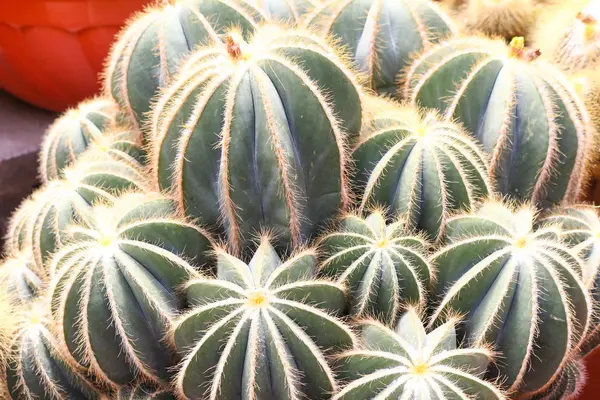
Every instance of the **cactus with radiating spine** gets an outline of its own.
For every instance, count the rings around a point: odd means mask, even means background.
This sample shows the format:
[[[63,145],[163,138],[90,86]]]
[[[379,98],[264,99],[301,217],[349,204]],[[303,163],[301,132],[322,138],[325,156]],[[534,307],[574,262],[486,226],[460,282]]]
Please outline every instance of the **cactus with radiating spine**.
[[[455,324],[459,321],[451,318],[446,323],[427,333],[418,314],[414,309],[410,309],[400,320],[394,330],[377,322],[367,321],[358,324],[362,346],[341,354],[337,359],[338,376],[348,383],[340,392],[333,396],[333,400],[361,400],[376,399],[384,400],[403,399],[424,400],[435,399],[439,400],[462,399],[498,400],[507,398],[495,384],[482,379],[493,353],[485,347],[457,348],[457,341]]]
[[[26,250],[20,253],[12,254],[5,258],[0,266],[0,290],[8,292],[17,300],[22,303],[29,303],[42,289],[47,279],[48,274],[38,268],[34,262],[32,252]]]
[[[72,364],[64,354],[65,350],[54,332],[48,315],[47,304],[41,299],[18,311],[18,320],[13,327],[14,331],[11,336],[9,357],[4,367],[9,399],[20,400],[100,400],[101,394],[85,380],[83,370]]]
[[[202,278],[187,284],[187,300],[192,307],[175,325],[172,336],[174,344],[184,358],[177,377],[178,394],[183,398],[225,400],[274,398],[279,399],[328,399],[338,386],[326,358],[327,352],[353,346],[355,340],[351,331],[336,316],[342,315],[345,307],[345,294],[342,286],[330,281],[316,279],[316,256],[313,250],[300,250],[283,263],[267,238],[263,238],[251,261],[247,264],[222,250],[217,251],[218,262],[216,279]]]
[[[145,129],[146,116],[150,110],[152,101],[162,88],[169,84],[182,62],[194,48],[200,45],[219,42],[221,34],[232,26],[240,27],[244,35],[249,35],[264,18],[259,10],[243,0],[191,0],[171,3],[167,1],[162,6],[149,8],[142,14],[136,15],[124,30],[112,49],[108,59],[105,74],[105,91],[108,96],[112,96],[119,105],[125,116],[136,128],[143,130],[145,140],[149,140],[154,133]]]
[[[361,124],[361,105],[359,89],[353,77],[327,41],[303,30],[267,26],[256,32],[251,42],[247,43],[234,31],[227,34],[227,45],[209,46],[198,49],[181,69],[179,78],[163,95],[154,112],[153,129],[156,134],[151,156],[154,177],[161,189],[171,191],[187,214],[198,218],[208,225],[221,225],[226,232],[230,250],[237,252],[246,247],[257,232],[267,228],[277,233],[278,245],[297,244],[312,236],[321,224],[349,203],[346,142],[358,135]]]
[[[64,170],[74,163],[78,158],[88,147],[91,143],[100,139],[104,132],[115,124],[117,106],[112,100],[104,98],[98,98],[80,103],[77,107],[68,111],[54,122],[48,129],[41,146],[40,159],[40,174],[44,182],[56,179],[62,178]]]
[[[578,399],[587,380],[587,371],[584,360],[577,354],[573,359],[568,362],[563,369],[559,377],[547,391],[539,395],[534,396],[531,400],[576,400]]]
[[[249,3],[254,5],[264,13],[266,20],[273,21],[285,21],[291,23],[298,23],[310,12],[322,2],[319,0],[247,0]]]
[[[337,0],[326,2],[308,17],[306,23],[324,34],[336,36],[351,54],[354,64],[368,79],[367,85],[378,92],[392,94],[398,91],[399,73],[409,65],[414,54],[428,49],[436,43],[454,34],[456,30],[450,18],[435,4],[427,0]]]
[[[534,0],[468,0],[464,6],[462,12],[457,17],[464,25],[468,31],[482,33],[492,37],[499,36],[509,41],[516,36],[523,36],[527,37],[528,33],[535,23],[537,15],[536,5]]]
[[[395,214],[405,214],[409,226],[423,230],[432,238],[438,238],[450,214],[459,210],[468,208],[488,194],[491,190],[487,171],[487,156],[461,128],[453,123],[441,121],[435,112],[418,112],[412,109],[380,104],[379,111],[363,130],[361,137],[352,154],[355,166],[353,179],[360,202],[361,210],[373,205],[385,206]]]
[[[144,385],[137,385],[133,387],[124,387],[119,390],[114,400],[175,400],[174,394],[165,390],[158,390],[148,386]]]
[[[30,196],[22,201],[22,202],[18,207],[11,215],[8,225],[6,235],[4,239],[4,254],[16,254],[31,249],[31,243],[32,235],[31,230],[33,226],[31,215],[35,214],[39,204]]]
[[[141,145],[140,139],[137,133],[130,129],[126,128],[116,128],[107,131],[101,136],[92,140],[86,153],[92,153],[103,154],[115,160],[133,164],[145,164],[146,160],[145,152]]]
[[[207,252],[211,250],[211,237],[202,229],[187,222],[176,214],[174,201],[157,194],[147,193],[132,193],[117,199],[112,206],[98,204],[76,224],[70,225],[71,242],[56,253],[51,266],[54,278],[51,287],[53,316],[72,359],[89,370],[103,382],[120,386],[131,382],[138,378],[148,382],[165,383],[170,377],[169,368],[173,366],[173,356],[163,340],[178,310],[183,304],[177,292],[179,286],[195,275],[191,262],[201,265],[209,259]]]
[[[431,320],[431,326],[437,325],[446,313],[452,310],[466,317],[459,331],[469,344],[493,343],[501,355],[503,361],[490,371],[490,375],[499,375],[510,391],[529,394],[545,390],[550,386],[588,331],[591,311],[591,298],[582,280],[585,267],[582,260],[560,239],[560,227],[551,225],[536,226],[536,211],[527,205],[517,207],[490,200],[473,212],[451,218],[446,225],[445,245],[433,255],[431,261],[438,270],[435,291],[438,301]]]
[[[358,317],[372,316],[390,324],[395,322],[402,307],[409,304],[422,306],[426,305],[426,298],[432,279],[433,272],[426,257],[427,242],[407,229],[405,222],[401,220],[386,225],[384,213],[375,211],[364,219],[357,215],[349,215],[342,219],[337,228],[319,239],[319,246],[325,256],[319,271],[326,276],[334,277],[348,289],[351,302],[351,316]]]
[[[423,54],[411,67],[406,76],[405,96],[423,107],[438,108],[445,118],[459,121],[482,145],[491,156],[490,174],[498,191],[520,200],[530,200],[543,207],[562,202],[571,202],[579,196],[586,179],[590,138],[592,129],[588,113],[566,78],[553,66],[536,58],[538,54],[535,50],[523,48],[523,38],[515,38],[508,47],[504,42],[481,38],[464,38],[446,42]]]

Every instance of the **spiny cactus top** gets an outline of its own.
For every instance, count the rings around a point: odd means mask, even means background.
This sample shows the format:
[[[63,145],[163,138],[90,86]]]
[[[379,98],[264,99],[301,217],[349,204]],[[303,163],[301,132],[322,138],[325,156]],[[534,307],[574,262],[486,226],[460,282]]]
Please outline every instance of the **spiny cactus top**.
[[[583,264],[560,239],[559,227],[550,225],[534,228],[536,212],[525,204],[517,209],[499,202],[489,201],[472,213],[454,217],[447,223],[445,240],[447,244],[434,254],[432,261],[438,270],[436,287],[439,303],[432,317],[431,326],[436,325],[447,312],[454,311],[466,316],[460,330],[470,344],[493,343],[503,359],[491,374],[499,373],[509,389],[525,393],[531,393],[548,388],[588,330],[591,308],[590,296],[581,280]]]
[[[297,244],[313,234],[318,226],[349,202],[346,171],[346,141],[359,133],[361,122],[361,103],[358,88],[349,72],[327,42],[305,31],[268,26],[258,31],[249,44],[233,31],[227,35],[227,44],[201,48],[183,66],[179,77],[157,104],[153,119],[153,129],[157,134],[151,159],[155,178],[162,189],[170,189],[187,213],[212,226],[222,222],[231,248],[235,253],[244,248],[261,228],[274,230],[282,244]]]
[[[146,162],[145,155],[138,133],[131,129],[123,128],[115,128],[104,132],[102,136],[96,138],[90,143],[86,154],[91,153],[103,154],[118,161],[135,164],[143,164]]]
[[[339,372],[339,377],[348,383],[340,392],[334,396],[333,400],[389,400],[402,399],[423,400],[478,399],[483,400],[506,399],[502,391],[493,384],[482,379],[493,354],[486,348],[457,348],[457,339],[455,329],[456,320],[451,319],[431,332],[427,334],[417,313],[412,308],[400,320],[395,331],[379,323],[367,321],[359,324],[362,345],[358,348],[342,354],[337,361]]]
[[[128,118],[136,128],[145,128],[145,118],[150,108],[153,97],[157,95],[160,89],[170,83],[182,61],[198,45],[220,41],[219,35],[232,26],[238,26],[245,35],[251,33],[263,18],[258,10],[243,0],[186,0],[176,2],[164,1],[162,6],[147,9],[143,14],[134,17],[114,46],[109,57],[105,74],[105,92],[115,99]],[[145,131],[145,139],[149,138],[151,132]]]
[[[285,21],[291,23],[299,23],[304,18],[306,14],[313,10],[316,6],[321,4],[321,0],[246,0],[250,3],[254,5],[264,13],[266,19],[270,21]]]
[[[444,224],[452,212],[470,207],[490,192],[487,171],[487,158],[470,137],[455,124],[441,121],[434,111],[424,115],[411,109],[389,106],[379,111],[363,130],[361,139],[352,154],[355,164],[355,183],[361,209],[372,205],[388,207],[390,212],[399,215],[405,214],[409,226],[423,230],[432,238],[437,238],[443,230]]]
[[[36,213],[36,210],[39,205],[34,199],[35,196],[30,196],[22,201],[18,208],[13,213],[10,218],[5,239],[4,248],[4,254],[10,255],[19,253],[26,250],[31,251],[31,230],[33,226],[31,215]]]
[[[26,250],[20,253],[14,254],[6,258],[0,266],[0,290],[6,291],[12,294],[20,303],[28,303],[39,293],[46,282],[48,277],[47,273],[36,266],[33,260],[33,255],[31,250]]]
[[[449,17],[433,2],[426,0],[336,0],[326,2],[307,18],[307,23],[327,34],[336,36],[350,53],[356,66],[368,79],[367,85],[381,93],[395,94],[398,90],[399,73],[408,66],[414,54],[426,50],[439,41],[454,34],[456,30]]]
[[[54,122],[47,131],[41,147],[40,158],[40,174],[44,182],[64,177],[63,170],[69,166],[87,149],[91,142],[98,140],[103,135],[103,131],[111,127],[115,122],[117,107],[112,100],[104,98],[98,98],[81,103],[74,109],[68,111]]]
[[[425,306],[426,299],[433,273],[425,255],[428,243],[420,237],[411,233],[402,219],[387,226],[383,213],[376,211],[364,219],[354,215],[346,216],[340,223],[336,230],[322,237],[319,243],[326,256],[320,268],[324,275],[335,277],[348,288],[351,300],[353,317],[376,317],[386,323],[394,323],[402,307],[408,304]]]
[[[511,40],[514,36],[523,36],[527,37],[530,30],[534,26],[537,14],[536,11],[536,0],[468,0],[463,10],[457,17],[458,20],[464,20],[464,24],[467,30],[482,33],[492,37],[499,36],[507,40]]]
[[[425,53],[411,66],[406,78],[405,95],[418,105],[439,109],[447,119],[455,119],[462,123],[468,132],[478,139],[491,156],[490,174],[498,191],[520,200],[530,200],[542,206],[571,201],[577,198],[584,183],[589,149],[590,120],[583,104],[578,98],[565,77],[553,66],[536,58],[537,51],[523,48],[523,38],[515,38],[508,47],[504,42],[481,38],[463,38],[446,42]]]
[[[218,251],[218,268],[217,279],[200,279],[187,284],[187,300],[194,308],[184,315],[175,326],[173,336],[174,343],[184,358],[177,380],[177,390],[182,397],[194,399],[232,400],[268,398],[296,400],[303,399],[328,399],[338,386],[323,352],[352,346],[354,342],[352,332],[334,316],[342,314],[345,307],[345,297],[342,287],[332,282],[315,279],[316,259],[314,252],[309,250],[300,251],[283,263],[267,239],[263,239],[251,261],[247,264],[223,251]]]
[[[112,206],[97,205],[68,230],[72,238],[71,244],[58,251],[53,259],[52,268],[54,279],[51,285],[53,301],[53,314],[63,339],[72,357],[104,382],[120,385],[129,383],[137,377],[152,382],[163,382],[169,379],[169,370],[173,361],[163,339],[177,310],[182,306],[176,290],[195,273],[189,261],[202,265],[207,259],[211,244],[209,234],[178,217],[174,211],[175,206],[172,201],[157,194],[147,193],[132,193],[116,200]]]
[[[6,367],[6,381],[10,398],[14,400],[100,400],[101,396],[85,379],[80,368],[70,363],[65,355],[65,350],[53,331],[48,316],[47,304],[41,299],[19,311],[17,324],[13,327],[14,331],[11,337],[9,358]]]

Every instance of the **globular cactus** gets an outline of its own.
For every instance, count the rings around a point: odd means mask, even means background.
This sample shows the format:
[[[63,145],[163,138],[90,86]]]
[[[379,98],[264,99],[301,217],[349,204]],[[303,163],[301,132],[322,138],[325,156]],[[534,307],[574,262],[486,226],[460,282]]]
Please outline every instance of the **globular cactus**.
[[[458,348],[455,328],[456,320],[452,319],[427,334],[416,310],[411,309],[402,317],[394,330],[377,322],[367,321],[358,324],[362,346],[341,354],[337,359],[340,378],[348,382],[339,393],[333,396],[333,400],[366,400],[375,399],[386,400],[403,399],[424,400],[435,399],[439,400],[462,399],[498,400],[506,398],[502,391],[492,383],[482,379],[493,354],[486,347]]]
[[[24,251],[21,253],[12,254],[5,258],[0,266],[0,290],[10,293],[18,302],[26,304],[32,301],[36,295],[40,293],[47,280],[48,274],[44,271],[37,267],[33,260],[33,255],[31,251]]]
[[[431,326],[436,326],[447,312],[453,311],[465,316],[460,332],[468,344],[492,343],[502,358],[496,368],[490,368],[490,376],[498,375],[510,391],[528,395],[546,390],[558,376],[587,332],[590,324],[591,298],[582,280],[584,264],[560,238],[560,228],[551,224],[533,228],[536,221],[536,211],[526,204],[516,208],[506,204],[490,200],[473,212],[451,218],[447,223],[445,237],[446,245],[433,255],[431,261],[438,270],[435,292],[438,301],[431,319]]]
[[[158,95],[161,89],[169,84],[182,62],[194,48],[200,45],[219,42],[221,34],[232,26],[239,27],[245,36],[252,33],[259,22],[264,19],[259,10],[243,0],[194,0],[173,2],[165,0],[161,6],[148,8],[144,13],[136,15],[124,30],[112,49],[108,59],[105,74],[105,92],[118,103],[127,120],[136,128],[143,130],[145,140],[149,140],[153,133],[146,129],[146,120],[153,98]]]
[[[383,213],[376,211],[364,219],[356,215],[349,215],[342,219],[336,230],[323,236],[319,241],[319,246],[324,254],[324,260],[321,265],[321,274],[335,278],[348,289],[351,302],[351,316],[356,317],[375,317],[386,323],[394,323],[402,307],[409,304],[421,306],[425,306],[427,293],[430,288],[433,272],[426,256],[427,242],[409,230],[401,219],[388,225]]]
[[[577,400],[581,394],[582,390],[586,383],[587,379],[587,371],[584,360],[580,356],[576,356],[566,364],[557,380],[553,384],[547,391],[531,398],[531,400]]]
[[[537,8],[534,0],[468,0],[457,18],[463,23],[467,31],[483,34],[494,37],[501,37],[509,41],[516,36],[522,36],[527,37],[530,30],[535,24],[537,15]]]
[[[165,390],[155,389],[146,385],[137,385],[133,387],[124,387],[120,389],[116,395],[113,400],[176,400],[175,396],[170,392]]]
[[[364,128],[361,137],[352,154],[355,166],[354,180],[361,210],[373,205],[386,206],[393,214],[405,214],[409,226],[423,230],[432,238],[437,238],[443,231],[444,225],[451,213],[468,208],[491,192],[487,170],[487,157],[474,141],[455,124],[441,121],[435,112],[417,112],[409,108],[400,108],[388,105],[387,109],[381,104],[380,110]]]
[[[446,42],[423,54],[411,67],[406,76],[405,95],[418,105],[439,109],[446,119],[457,120],[476,138],[491,155],[490,174],[498,191],[520,200],[530,200],[543,207],[562,202],[570,202],[577,198],[586,179],[590,138],[592,129],[590,119],[584,106],[565,77],[553,66],[536,58],[538,52],[523,47],[523,38],[515,38],[508,46],[502,42],[483,38],[465,38]]]
[[[200,48],[181,69],[179,78],[164,94],[154,111],[153,129],[156,133],[151,158],[155,178],[161,189],[170,190],[186,213],[198,218],[208,225],[221,225],[226,232],[230,248],[234,253],[244,249],[261,229],[275,230],[281,246],[300,243],[314,234],[320,225],[349,203],[346,142],[358,135],[361,124],[361,105],[359,89],[353,77],[326,41],[303,30],[267,26],[256,32],[251,42],[247,44],[234,30],[227,35],[227,45]]]
[[[124,128],[117,128],[104,132],[106,133],[91,142],[89,147],[86,153],[95,153],[107,156],[115,160],[137,165],[146,163],[146,157],[144,149],[142,147],[137,133],[130,129]]]
[[[170,369],[174,362],[171,352],[163,340],[177,312],[183,306],[176,289],[196,274],[190,262],[201,265],[207,261],[211,243],[210,236],[203,230],[177,216],[173,201],[153,193],[132,193],[119,198],[111,206],[97,205],[77,223],[68,228],[73,241],[56,253],[51,266],[54,277],[51,286],[53,315],[62,338],[73,360],[87,369],[102,382],[119,386],[133,382],[138,378],[147,382],[164,383],[170,378]]]
[[[367,85],[381,94],[394,94],[398,91],[399,75],[410,63],[414,54],[430,49],[434,44],[456,33],[453,23],[440,7],[428,0],[333,0],[325,3],[308,17],[306,23],[324,34],[335,36],[351,55],[355,66],[368,78]]]
[[[100,394],[84,377],[82,370],[68,361],[63,347],[53,331],[51,322],[48,317],[47,304],[43,301],[39,301],[18,312],[18,319],[14,327],[14,331],[11,337],[9,358],[5,366],[6,381],[10,400],[100,400]]]
[[[80,103],[77,107],[68,111],[54,122],[48,129],[41,146],[40,159],[40,174],[43,181],[47,182],[51,180],[62,178],[64,170],[74,163],[77,159],[88,147],[91,143],[100,139],[104,132],[115,124],[117,106],[111,99],[103,98],[98,98]]]
[[[9,221],[6,235],[4,239],[4,254],[14,254],[22,252],[26,250],[31,250],[31,241],[32,237],[31,230],[33,225],[31,215],[34,215],[39,204],[31,197],[24,199],[18,207],[12,214]]]
[[[299,23],[310,12],[322,2],[319,0],[247,0],[256,7],[261,10],[267,20],[272,21],[285,21],[289,23]]]
[[[336,283],[316,279],[316,257],[313,250],[298,251],[283,263],[267,239],[263,239],[251,261],[247,264],[222,250],[218,250],[217,279],[202,278],[187,284],[187,298],[192,308],[175,325],[172,336],[175,345],[184,358],[177,377],[177,389],[181,398],[225,400],[258,399],[329,399],[338,386],[325,356],[329,352],[352,346],[354,342],[353,333],[335,316],[343,313],[345,305],[344,289]]]

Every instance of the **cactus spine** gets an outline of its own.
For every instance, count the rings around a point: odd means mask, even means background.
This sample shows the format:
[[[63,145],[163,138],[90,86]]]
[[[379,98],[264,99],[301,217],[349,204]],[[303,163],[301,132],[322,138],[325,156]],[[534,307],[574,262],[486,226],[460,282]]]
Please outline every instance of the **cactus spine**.
[[[337,360],[340,378],[349,382],[332,400],[358,400],[379,399],[383,400],[404,399],[426,400],[431,399],[468,399],[495,400],[505,399],[503,392],[493,384],[482,379],[492,355],[490,351],[484,347],[478,348],[457,348],[455,326],[456,320],[452,319],[427,334],[416,311],[412,308],[400,320],[395,331],[376,322],[367,321],[359,324],[363,346],[341,354]]]
[[[356,317],[374,316],[386,323],[394,323],[403,305],[409,304],[425,306],[426,296],[432,280],[432,271],[425,255],[428,243],[420,237],[412,235],[405,225],[404,221],[399,221],[386,225],[385,217],[380,211],[374,211],[365,220],[355,215],[346,216],[339,225],[338,229],[320,238],[320,247],[325,255],[321,270],[324,275],[334,277],[348,289],[352,307],[351,314]]]
[[[450,214],[458,210],[467,209],[490,192],[487,171],[487,157],[457,125],[440,120],[434,111],[424,115],[413,110],[389,106],[375,115],[363,130],[360,141],[353,151],[356,190],[361,200],[360,206],[361,210],[373,205],[386,206],[392,213],[405,214],[409,226],[423,230],[432,238],[438,238]]]
[[[227,45],[200,48],[182,68],[180,76],[164,95],[155,110],[153,128],[157,134],[151,159],[154,175],[161,189],[170,189],[184,211],[209,225],[223,224],[232,251],[237,252],[248,244],[258,230],[274,229],[283,245],[300,243],[314,234],[317,227],[349,203],[346,167],[346,141],[359,133],[361,122],[361,105],[358,88],[352,77],[326,41],[302,30],[283,30],[277,27],[266,27],[257,32],[250,43],[245,43],[234,31],[227,35]]]
[[[320,0],[247,0],[263,12],[267,20],[272,21],[285,21],[289,23],[299,23],[305,16],[308,13],[321,3]]]
[[[435,4],[427,0],[336,0],[325,3],[306,19],[308,24],[318,29],[323,33],[337,37],[350,53],[355,65],[368,79],[368,86],[380,93],[397,93],[399,73],[408,66],[414,53],[429,49],[432,45],[455,33],[456,29],[448,16]]]
[[[585,181],[591,126],[587,112],[565,77],[551,65],[540,60],[535,61],[537,52],[523,48],[523,38],[515,38],[508,47],[502,42],[479,38],[466,38],[447,42],[424,54],[411,67],[406,78],[405,95],[420,106],[438,108],[446,118],[459,120],[491,155],[490,174],[498,191],[520,200],[530,200],[543,207],[563,202],[567,203],[577,198]]]
[[[31,251],[24,251],[21,253],[13,254],[6,258],[0,266],[0,289],[9,293],[19,302],[25,304],[31,302],[36,295],[39,294],[47,278],[47,273],[41,270],[35,265]]]
[[[56,179],[62,178],[64,170],[74,163],[81,154],[87,149],[91,142],[98,140],[103,135],[103,131],[114,125],[116,116],[116,104],[111,100],[103,98],[98,98],[81,103],[74,109],[69,110],[52,124],[46,133],[41,147],[40,158],[40,174],[44,182]]]
[[[145,119],[150,109],[153,98],[159,93],[160,89],[168,85],[177,71],[182,61],[197,45],[219,42],[219,35],[231,26],[237,26],[241,28],[244,35],[250,34],[263,18],[259,11],[243,0],[189,0],[172,4],[168,2],[161,7],[150,8],[143,14],[135,16],[114,46],[109,57],[105,74],[105,93],[114,98],[127,118],[137,128],[145,129]],[[151,132],[144,130],[146,141]]]
[[[175,396],[171,393],[167,391],[161,390],[156,390],[152,388],[145,385],[137,385],[133,387],[125,387],[119,390],[114,400],[175,400]]]
[[[535,25],[537,13],[536,10],[536,5],[534,0],[468,0],[462,12],[457,18],[464,19],[464,24],[467,30],[482,33],[492,37],[499,36],[509,41],[514,37],[519,36],[527,37],[530,29]]]
[[[568,362],[563,369],[559,377],[550,388],[547,392],[534,396],[531,400],[574,400],[578,399],[587,380],[587,371],[585,363],[581,357],[577,356]]]
[[[547,389],[557,377],[570,355],[587,333],[590,321],[591,299],[582,281],[583,263],[559,237],[559,228],[555,226],[542,226],[534,229],[536,212],[526,205],[514,209],[508,205],[489,200],[473,213],[455,216],[447,222],[445,239],[447,244],[432,256],[432,262],[438,269],[436,290],[439,302],[432,317],[431,326],[435,326],[447,311],[453,310],[466,317],[460,332],[470,344],[493,343],[504,359],[490,374],[500,376],[509,390],[529,394]]]
[[[341,315],[346,304],[343,288],[334,282],[315,279],[316,267],[315,253],[310,250],[299,251],[283,263],[267,238],[263,238],[250,263],[246,264],[222,250],[218,250],[217,279],[200,278],[187,284],[187,299],[193,308],[178,321],[172,335],[175,345],[184,358],[177,380],[177,389],[182,398],[226,400],[274,398],[279,399],[328,399],[337,388],[335,378],[326,360],[324,352],[353,346],[354,338],[351,332],[335,315]]]
[[[208,260],[206,253],[210,248],[210,237],[201,229],[176,216],[173,201],[151,193],[139,194],[133,193],[118,199],[112,206],[98,205],[69,230],[73,242],[60,250],[53,259],[52,268],[54,279],[51,285],[53,315],[62,338],[73,359],[83,367],[87,368],[103,382],[120,386],[139,378],[147,382],[162,383],[170,379],[168,370],[173,364],[172,355],[162,340],[169,328],[176,312],[182,305],[175,290],[195,273],[189,261],[193,258],[200,265]]]

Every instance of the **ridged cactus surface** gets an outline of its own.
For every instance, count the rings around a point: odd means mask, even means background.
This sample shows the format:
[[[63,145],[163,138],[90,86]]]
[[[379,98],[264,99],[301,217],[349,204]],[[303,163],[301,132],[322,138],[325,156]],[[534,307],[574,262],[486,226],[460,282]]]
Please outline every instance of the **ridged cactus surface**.
[[[187,299],[192,308],[176,324],[172,337],[177,348],[184,358],[177,379],[177,389],[181,397],[192,399],[236,400],[247,399],[329,399],[338,386],[324,353],[354,345],[353,333],[335,316],[344,313],[345,295],[341,286],[332,282],[316,279],[316,257],[312,250],[299,251],[283,263],[267,238],[263,239],[251,261],[247,264],[219,249],[216,279],[202,278],[187,284]]]
[[[337,228],[320,239],[319,246],[325,257],[319,269],[323,275],[335,278],[347,288],[351,303],[350,313],[354,317],[375,317],[388,324],[396,321],[403,306],[409,304],[424,306],[432,278],[433,272],[428,262],[426,252],[429,244],[422,238],[413,234],[402,220],[387,224],[383,213],[376,211],[364,218],[354,215],[349,215],[342,219]]]
[[[575,400],[579,399],[583,388],[587,380],[587,371],[585,361],[578,356],[568,362],[563,369],[560,376],[547,391],[539,395],[534,396],[531,400]]]
[[[481,33],[493,37],[501,37],[509,41],[516,36],[522,36],[527,37],[529,32],[535,25],[537,13],[536,6],[536,0],[468,0],[461,13],[456,18],[463,23],[467,31],[474,33]]]
[[[133,193],[118,199],[112,206],[98,205],[76,224],[71,225],[68,231],[72,238],[70,244],[62,248],[53,258],[52,269],[54,277],[51,287],[53,315],[63,340],[73,359],[107,384],[124,385],[138,378],[149,382],[164,383],[170,378],[170,369],[174,361],[171,353],[163,340],[177,312],[184,305],[177,293],[178,288],[195,274],[191,261],[200,266],[208,260],[211,241],[206,232],[180,218],[175,214],[173,201],[158,195]]]
[[[252,33],[257,25],[263,18],[258,10],[243,0],[187,0],[174,2],[166,1],[160,6],[150,8],[133,19],[114,46],[109,57],[105,74],[105,92],[116,100],[125,116],[136,127],[144,130],[146,141],[152,136],[152,132],[144,129],[147,115],[150,110],[153,98],[159,93],[160,89],[168,85],[176,74],[182,62],[196,46],[220,42],[220,35],[233,26],[239,27],[245,35]]]
[[[581,278],[585,267],[580,259],[561,241],[559,228],[552,225],[534,228],[536,211],[526,205],[516,208],[499,202],[489,201],[472,213],[453,217],[447,224],[445,237],[446,245],[433,255],[431,262],[438,268],[436,291],[439,300],[430,325],[436,326],[447,312],[456,312],[466,317],[460,331],[469,344],[491,343],[501,356],[503,361],[490,371],[490,376],[498,375],[510,390],[529,394],[545,389],[558,377],[560,370],[567,362],[571,353],[585,336],[590,325],[591,299]]]
[[[302,21],[305,16],[322,2],[319,0],[246,0],[251,4],[261,10],[266,20],[271,21],[283,21],[290,24],[299,23]]]
[[[298,244],[314,234],[320,224],[333,216],[349,202],[346,146],[348,140],[358,135],[361,123],[361,103],[358,89],[351,75],[326,41],[304,31],[268,26],[258,31],[249,44],[233,31],[228,34],[226,45],[199,48],[181,69],[178,79],[165,93],[155,110],[152,126],[156,133],[151,160],[155,177],[161,189],[171,191],[187,214],[197,217],[207,225],[223,225],[231,250],[236,252],[248,245],[258,232],[264,229],[274,230],[281,244]]]
[[[524,48],[522,38],[515,38],[508,47],[503,42],[482,38],[462,38],[446,42],[423,54],[411,67],[406,77],[405,95],[420,106],[436,108],[448,119],[454,119],[463,124],[467,131],[480,141],[491,156],[490,174],[498,191],[520,200],[530,200],[544,207],[563,202],[571,202],[579,196],[584,184],[591,136],[590,119],[582,102],[576,95],[567,79],[554,66],[537,59],[537,51]]]
[[[362,210],[371,206],[384,206],[392,213],[400,215],[405,214],[409,226],[425,231],[432,238],[437,238],[443,231],[445,222],[454,211],[467,209],[487,195],[491,190],[487,173],[487,157],[474,141],[455,124],[440,120],[435,112],[418,112],[411,109],[383,105],[363,129],[360,140],[353,151],[354,173],[353,180]]]
[[[95,141],[101,140],[104,131],[112,127],[115,123],[117,108],[116,104],[110,99],[104,98],[96,98],[79,104],[76,108],[69,110],[59,118],[48,128],[41,147],[40,158],[40,175],[44,182],[64,177],[64,170],[74,163],[81,154]]]
[[[44,271],[37,267],[33,260],[33,255],[31,251],[24,251],[20,253],[12,254],[5,258],[0,267],[0,290],[6,291],[18,301],[23,304],[29,303],[38,294],[39,294],[47,281],[48,274]]]
[[[149,386],[141,384],[133,387],[124,387],[120,389],[114,399],[115,400],[175,400],[176,398],[173,394],[165,390],[156,390]]]
[[[362,346],[342,354],[337,359],[339,377],[348,383],[340,392],[333,396],[333,400],[369,400],[374,399],[389,400],[402,399],[425,400],[435,399],[440,400],[461,399],[494,400],[505,399],[503,392],[492,383],[483,380],[486,368],[492,357],[492,352],[485,348],[457,348],[457,338],[455,328],[456,321],[452,319],[428,333],[424,328],[420,318],[416,311],[412,309],[402,316],[394,331],[380,323],[368,321],[358,324]]]
[[[307,18],[308,25],[325,34],[332,35],[337,38],[350,54],[356,68],[366,76],[368,86],[380,93],[397,94],[400,79],[400,74],[410,63],[415,54],[428,49],[434,44],[454,34],[456,30],[450,18],[433,2],[425,0],[335,0],[326,2]]]

